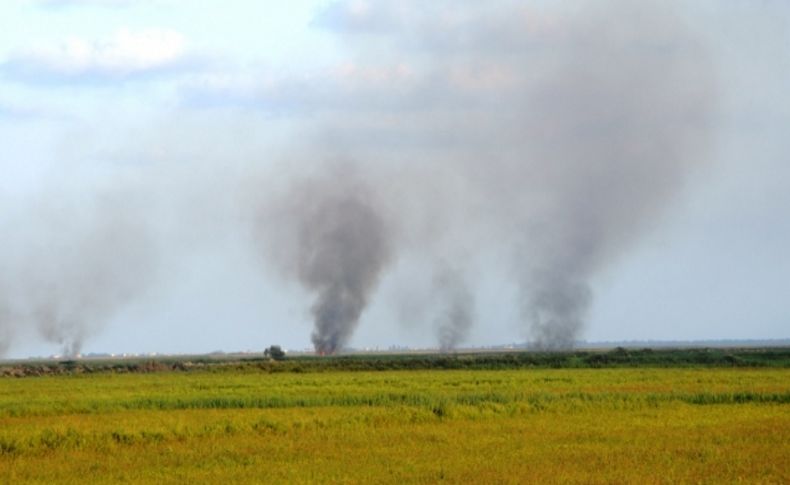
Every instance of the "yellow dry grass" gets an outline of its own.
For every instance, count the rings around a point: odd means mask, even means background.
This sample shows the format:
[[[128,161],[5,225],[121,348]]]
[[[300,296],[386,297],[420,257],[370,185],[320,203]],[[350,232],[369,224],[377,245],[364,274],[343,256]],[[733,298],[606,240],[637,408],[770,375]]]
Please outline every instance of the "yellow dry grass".
[[[351,372],[304,374],[226,373],[177,373],[83,376],[0,380],[0,483],[256,483],[276,481],[288,483],[639,483],[790,483],[790,371],[783,369],[563,369],[551,370]]]

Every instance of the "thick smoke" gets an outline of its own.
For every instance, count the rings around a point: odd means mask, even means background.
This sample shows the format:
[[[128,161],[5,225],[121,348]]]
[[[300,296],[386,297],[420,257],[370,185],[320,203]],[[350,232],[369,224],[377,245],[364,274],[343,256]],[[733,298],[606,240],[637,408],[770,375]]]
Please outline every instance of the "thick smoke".
[[[45,202],[6,225],[0,264],[0,349],[28,327],[62,346],[65,354],[78,354],[84,341],[146,289],[155,271],[159,244],[148,223],[151,218],[190,225],[189,237],[210,239],[255,213],[257,250],[309,294],[313,324],[312,341],[318,353],[331,354],[349,346],[354,331],[391,266],[411,257],[421,269],[404,277],[427,294],[425,332],[436,332],[441,349],[452,350],[469,338],[475,318],[475,298],[485,276],[505,269],[512,281],[524,333],[537,347],[570,347],[582,331],[593,300],[594,278],[624,255],[663,214],[695,166],[704,161],[714,89],[708,55],[667,4],[654,2],[583,2],[570,6],[525,5],[521,2],[406,1],[400,2],[332,2],[314,23],[346,39],[351,52],[348,65],[311,76],[264,82],[244,102],[276,111],[299,136],[285,149],[291,157],[312,162],[276,173],[276,156],[264,156],[249,131],[226,127],[232,142],[253,147],[220,154],[222,146],[188,135],[174,142],[164,134],[152,152],[170,154],[158,145],[188,147],[185,158],[200,157],[207,180],[188,181],[153,167],[167,215],[122,194],[108,198],[87,195],[72,207],[50,193]],[[257,184],[252,200],[246,190],[238,190],[243,208],[236,213],[232,192],[254,179]],[[241,163],[231,171],[225,158],[259,158],[263,169]],[[180,239],[170,246],[172,259],[195,242]],[[323,163],[337,158],[358,163]]]
[[[382,210],[373,193],[351,165],[334,165],[318,175],[297,182],[276,206],[281,212],[274,214],[277,224],[267,230],[280,232],[279,248],[275,247],[276,261],[288,275],[298,280],[315,298],[311,308],[314,324],[312,340],[317,353],[332,354],[343,348],[348,342],[380,279],[382,273],[392,257],[391,229]]]
[[[412,159],[389,156],[392,163],[414,169],[396,171],[407,194],[398,198],[423,201],[422,210],[430,206],[431,223],[454,236],[442,241],[468,251],[510,253],[514,258],[509,265],[520,291],[518,303],[529,337],[538,348],[571,347],[582,329],[592,301],[592,282],[600,271],[621,257],[660,216],[689,174],[705,157],[713,93],[712,70],[703,48],[667,5],[655,2],[585,2],[577,9],[530,9],[516,2],[465,4],[459,11],[455,2],[423,4],[404,2],[396,8],[374,1],[362,14],[347,2],[335,3],[320,20],[325,26],[349,37],[349,45],[362,45],[358,54],[363,63],[354,72],[387,80],[377,97],[375,83],[359,95],[367,108],[344,120],[327,113],[329,138],[355,148],[361,156],[387,156],[389,147],[397,146]],[[443,329],[439,334],[442,347],[467,331],[468,319],[458,318],[460,333]],[[380,66],[381,50],[388,48],[403,62],[397,70]],[[408,227],[421,225],[425,216],[405,209],[399,215]],[[356,36],[378,36],[370,51]],[[435,230],[424,233],[436,253]],[[464,269],[466,260],[451,260],[449,265]],[[401,179],[412,176],[411,186]]]

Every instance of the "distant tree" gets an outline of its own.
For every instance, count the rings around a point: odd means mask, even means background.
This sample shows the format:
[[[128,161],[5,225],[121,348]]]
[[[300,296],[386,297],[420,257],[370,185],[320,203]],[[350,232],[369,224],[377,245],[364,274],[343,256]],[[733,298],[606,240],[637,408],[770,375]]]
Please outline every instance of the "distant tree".
[[[279,345],[273,345],[268,348],[264,350],[264,356],[276,360],[285,360],[286,354]]]

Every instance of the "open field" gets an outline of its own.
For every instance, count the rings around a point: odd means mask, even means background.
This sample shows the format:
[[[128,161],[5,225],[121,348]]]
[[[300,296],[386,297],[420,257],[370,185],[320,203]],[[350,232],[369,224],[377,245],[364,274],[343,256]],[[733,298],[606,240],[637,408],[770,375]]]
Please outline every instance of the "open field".
[[[352,371],[337,370],[273,372],[256,364],[242,366],[145,373],[102,372],[0,380],[0,483],[106,482],[237,483],[264,482],[432,483],[436,482],[521,483],[573,482],[594,483],[790,483],[790,370],[785,365],[757,367],[532,368]]]

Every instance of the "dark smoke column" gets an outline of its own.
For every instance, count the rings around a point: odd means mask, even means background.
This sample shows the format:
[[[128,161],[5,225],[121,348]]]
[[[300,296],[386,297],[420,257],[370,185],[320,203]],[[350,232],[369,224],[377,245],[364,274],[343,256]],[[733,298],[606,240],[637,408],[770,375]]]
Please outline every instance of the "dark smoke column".
[[[347,344],[391,256],[391,245],[388,227],[375,198],[365,183],[356,176],[356,172],[345,166],[341,169],[327,172],[298,184],[289,192],[280,208],[285,210],[277,217],[281,222],[278,227],[287,233],[279,236],[279,242],[293,247],[281,247],[276,256],[285,267],[286,274],[296,279],[316,296],[311,308],[314,321],[312,339],[316,352],[323,355],[335,353]]]
[[[301,221],[299,238],[300,250],[299,279],[308,288],[316,292],[317,297],[312,307],[315,325],[312,340],[318,354],[332,354],[348,342],[367,303],[370,293],[377,283],[382,269],[389,257],[389,249],[383,221],[367,201],[358,194],[336,194],[324,200]]]

